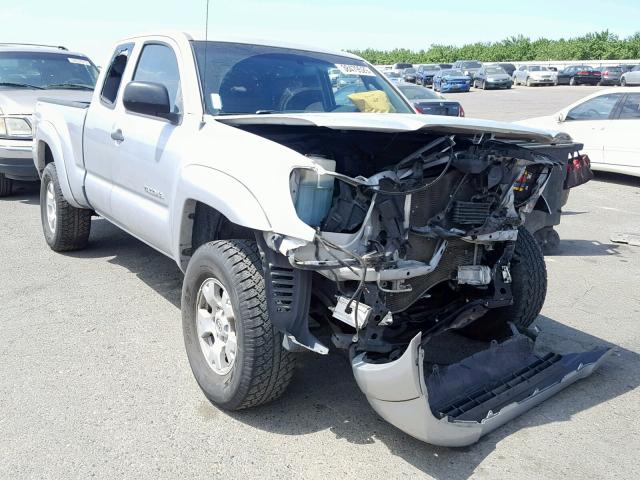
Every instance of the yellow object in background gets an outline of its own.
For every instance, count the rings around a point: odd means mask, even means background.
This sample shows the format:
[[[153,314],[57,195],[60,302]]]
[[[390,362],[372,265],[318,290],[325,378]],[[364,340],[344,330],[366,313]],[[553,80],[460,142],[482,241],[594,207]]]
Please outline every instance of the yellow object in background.
[[[373,91],[361,92],[348,95],[348,97],[356,106],[360,112],[375,113],[394,113],[395,109],[391,103],[386,93],[380,90]]]

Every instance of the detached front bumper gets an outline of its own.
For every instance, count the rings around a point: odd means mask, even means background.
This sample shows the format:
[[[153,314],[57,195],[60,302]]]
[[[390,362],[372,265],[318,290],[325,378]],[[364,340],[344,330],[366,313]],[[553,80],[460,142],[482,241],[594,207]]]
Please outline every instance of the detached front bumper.
[[[365,353],[352,358],[352,367],[357,383],[376,412],[390,423],[412,436],[434,445],[460,447],[473,444],[486,434],[539,404],[578,380],[589,376],[611,352],[605,348],[587,352],[562,355],[550,353],[541,357],[533,353],[533,342],[527,336],[518,333],[501,344],[496,344],[457,363],[443,367],[434,366],[429,374],[425,374],[424,347],[421,343],[421,334],[416,335],[403,355],[397,360],[384,364],[368,362]]]
[[[39,177],[33,161],[32,152],[32,140],[8,140],[0,139],[0,173],[4,174],[9,179],[25,181],[37,181]]]

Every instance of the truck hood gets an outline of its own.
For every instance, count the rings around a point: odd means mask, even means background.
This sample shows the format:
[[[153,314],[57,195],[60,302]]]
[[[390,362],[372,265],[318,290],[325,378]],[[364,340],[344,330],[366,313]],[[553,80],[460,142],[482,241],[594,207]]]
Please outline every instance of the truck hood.
[[[61,89],[50,89],[44,90],[17,88],[9,88],[11,89],[0,88],[0,111],[5,114],[16,115],[32,115],[38,98],[44,97],[75,101],[90,101],[93,94],[93,91]]]
[[[253,125],[313,126],[341,130],[356,130],[390,132],[430,131],[440,133],[463,134],[473,135],[478,134],[494,134],[498,138],[539,142],[547,144],[571,141],[567,133],[551,130],[547,130],[509,123],[478,119],[451,117],[436,117],[413,114],[348,113],[292,113],[294,114],[240,115],[214,117],[216,121],[232,126]]]

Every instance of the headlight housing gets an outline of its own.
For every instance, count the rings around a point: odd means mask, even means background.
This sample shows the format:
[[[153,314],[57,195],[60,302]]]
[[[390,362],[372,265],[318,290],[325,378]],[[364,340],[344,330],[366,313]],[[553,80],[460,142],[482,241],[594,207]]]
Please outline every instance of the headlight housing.
[[[4,117],[0,116],[0,137],[14,139],[32,139],[32,127],[28,119],[21,117]]]

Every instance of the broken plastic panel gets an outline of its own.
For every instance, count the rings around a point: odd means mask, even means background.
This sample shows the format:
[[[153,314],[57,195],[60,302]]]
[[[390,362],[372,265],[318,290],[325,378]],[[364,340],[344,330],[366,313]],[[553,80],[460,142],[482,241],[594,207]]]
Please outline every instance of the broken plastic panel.
[[[562,355],[551,353],[542,356],[534,353],[534,342],[527,336],[518,333],[500,344],[493,343],[489,348],[448,366],[434,369],[426,375],[421,334],[416,335],[403,355],[397,360],[386,363],[370,363],[364,353],[357,356],[351,362],[357,383],[374,409],[387,421],[416,438],[435,445],[454,447],[466,446],[475,443],[480,437],[534,407],[579,379],[589,376],[611,351],[605,347],[587,352]]]

